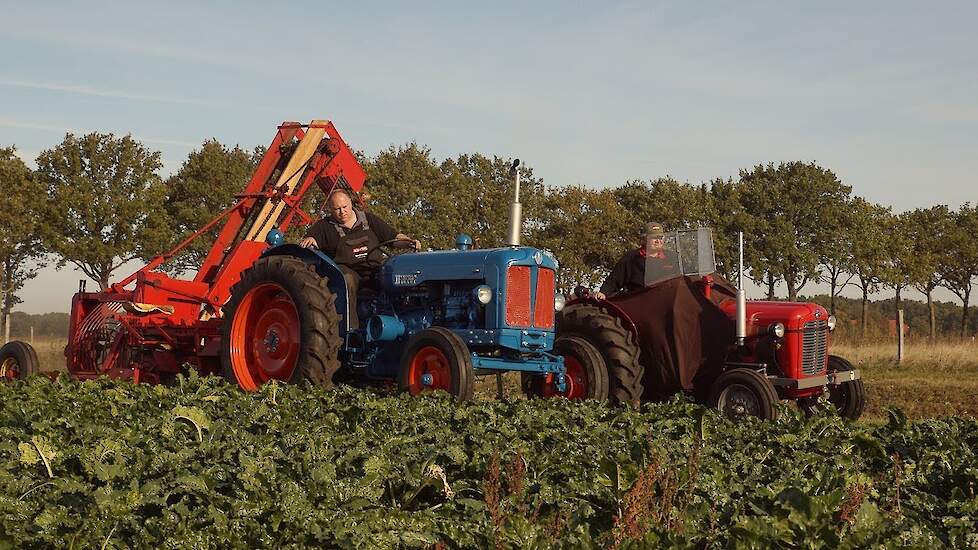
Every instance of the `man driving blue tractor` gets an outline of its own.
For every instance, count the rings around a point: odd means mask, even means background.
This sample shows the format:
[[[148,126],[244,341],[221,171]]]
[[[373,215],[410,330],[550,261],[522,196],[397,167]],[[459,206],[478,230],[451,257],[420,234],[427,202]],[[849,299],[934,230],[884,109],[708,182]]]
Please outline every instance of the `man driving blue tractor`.
[[[350,324],[355,327],[359,325],[356,305],[356,295],[363,283],[375,280],[379,269],[383,263],[384,255],[380,248],[381,243],[391,242],[411,246],[416,250],[420,250],[420,241],[399,232],[376,215],[354,207],[352,197],[346,189],[335,189],[327,199],[327,216],[310,226],[300,244],[304,248],[316,248],[328,255],[340,266],[350,292]]]

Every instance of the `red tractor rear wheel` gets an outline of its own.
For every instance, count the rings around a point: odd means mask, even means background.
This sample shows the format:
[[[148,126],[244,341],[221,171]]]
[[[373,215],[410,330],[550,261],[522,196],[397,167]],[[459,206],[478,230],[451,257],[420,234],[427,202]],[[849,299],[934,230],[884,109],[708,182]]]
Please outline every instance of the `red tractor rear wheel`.
[[[766,376],[756,371],[745,368],[735,368],[726,371],[714,382],[710,401],[711,405],[732,420],[740,420],[749,416],[754,416],[764,420],[774,420],[777,415],[776,405],[779,401],[776,391]]]
[[[36,352],[30,344],[20,341],[12,341],[0,347],[0,382],[25,379],[30,376],[39,372],[39,363]]]
[[[520,375],[524,393],[529,396],[546,398],[563,397],[573,400],[595,399],[606,402],[609,392],[608,369],[598,349],[585,339],[575,336],[565,336],[556,339],[552,353],[563,357],[566,370],[565,378],[566,388],[562,393],[556,390],[553,374],[535,375],[524,373]]]
[[[572,304],[563,310],[558,318],[557,329],[558,336],[577,336],[585,339],[598,349],[606,365],[608,376],[609,398],[613,403],[638,407],[640,402],[644,389],[643,379],[645,370],[639,361],[640,351],[634,335],[624,326],[619,318],[596,306],[585,304]]]
[[[224,376],[247,391],[257,391],[261,385],[271,380],[295,383],[306,380],[317,385],[328,387],[332,385],[332,376],[339,367],[337,356],[341,341],[338,335],[339,317],[335,309],[335,297],[327,287],[327,280],[316,273],[313,267],[299,259],[287,256],[273,256],[261,259],[243,273],[240,281],[232,288],[230,300],[224,309],[225,321],[222,327],[222,363]]]
[[[451,331],[442,327],[431,327],[416,334],[410,338],[402,355],[400,365],[400,388],[413,396],[437,390],[443,390],[461,400],[471,400],[474,392],[474,371],[470,353],[464,341],[457,335]]]

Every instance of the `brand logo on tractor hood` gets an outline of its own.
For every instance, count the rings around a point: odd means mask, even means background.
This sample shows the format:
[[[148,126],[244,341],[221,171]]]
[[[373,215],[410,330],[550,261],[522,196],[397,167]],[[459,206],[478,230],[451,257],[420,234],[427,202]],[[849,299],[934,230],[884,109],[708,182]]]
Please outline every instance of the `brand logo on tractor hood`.
[[[395,274],[393,278],[394,286],[411,286],[417,284],[418,274]]]

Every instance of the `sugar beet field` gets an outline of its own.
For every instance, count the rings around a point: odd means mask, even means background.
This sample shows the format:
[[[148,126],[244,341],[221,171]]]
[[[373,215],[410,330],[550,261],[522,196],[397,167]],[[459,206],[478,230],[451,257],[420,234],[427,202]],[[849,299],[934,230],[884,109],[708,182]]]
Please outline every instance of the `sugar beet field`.
[[[337,547],[342,548],[648,548],[976,547],[978,422],[959,416],[910,420],[897,411],[881,411],[876,422],[849,424],[832,415],[807,419],[785,407],[778,422],[732,424],[711,411],[679,400],[634,411],[563,400],[483,399],[461,405],[445,397],[388,396],[347,387],[332,390],[268,384],[257,394],[246,394],[218,379],[191,377],[170,388],[105,381],[77,383],[40,377],[0,387],[0,547],[169,548]]]

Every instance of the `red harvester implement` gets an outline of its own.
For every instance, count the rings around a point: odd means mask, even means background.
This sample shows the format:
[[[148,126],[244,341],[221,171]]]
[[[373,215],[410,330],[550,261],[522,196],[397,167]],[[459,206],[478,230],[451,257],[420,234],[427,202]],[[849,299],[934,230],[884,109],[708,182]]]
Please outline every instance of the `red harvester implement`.
[[[308,124],[283,122],[248,184],[229,208],[171,250],[102,292],[84,292],[84,282],[72,301],[69,338],[65,351],[69,373],[75,378],[86,379],[104,375],[154,383],[176,374],[186,362],[202,373],[217,373],[220,369],[222,307],[230,296],[230,289],[267,247],[266,238],[273,228],[284,234],[292,226],[313,223],[313,217],[301,208],[307,192],[315,185],[327,196],[336,185],[359,192],[366,177],[361,165],[330,121],[315,120]],[[223,223],[219,233],[193,280],[177,279],[156,270],[194,240],[205,235]]]

